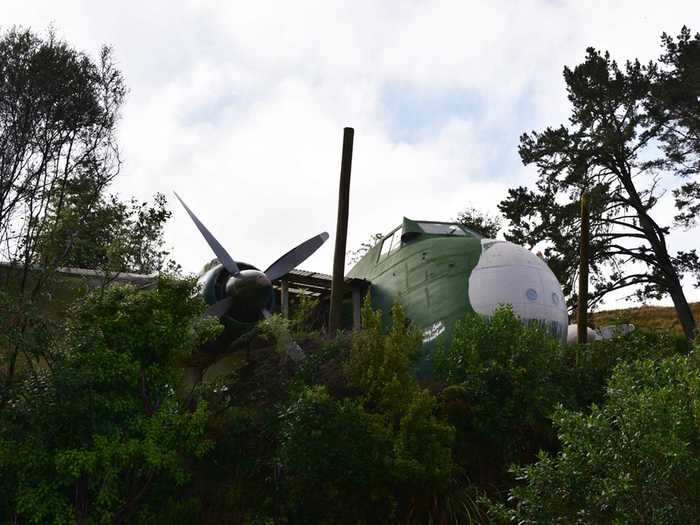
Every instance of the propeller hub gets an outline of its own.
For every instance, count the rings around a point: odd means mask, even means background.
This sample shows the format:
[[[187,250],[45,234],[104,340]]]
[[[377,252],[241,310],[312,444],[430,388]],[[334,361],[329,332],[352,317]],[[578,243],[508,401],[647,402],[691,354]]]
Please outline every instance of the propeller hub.
[[[238,275],[229,277],[226,286],[226,295],[235,300],[236,304],[245,305],[250,309],[258,311],[265,307],[269,302],[272,289],[272,284],[269,278],[262,271],[251,269],[246,270],[241,270]]]

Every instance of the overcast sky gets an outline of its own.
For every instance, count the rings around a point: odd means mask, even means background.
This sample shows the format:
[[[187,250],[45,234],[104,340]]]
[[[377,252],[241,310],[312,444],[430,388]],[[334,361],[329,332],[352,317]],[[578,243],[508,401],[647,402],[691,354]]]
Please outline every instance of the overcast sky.
[[[618,59],[658,57],[660,33],[677,34],[684,23],[700,31],[700,1],[464,1],[240,2],[190,1],[1,0],[0,20],[3,30],[16,23],[44,32],[51,24],[63,39],[96,57],[101,44],[111,45],[130,90],[119,131],[124,167],[114,190],[144,199],[159,191],[167,194],[175,214],[166,236],[183,268],[193,272],[213,256],[171,193],[177,191],[234,257],[263,268],[295,244],[325,229],[332,237],[303,268],[330,273],[335,229],[338,182],[343,126],[355,127],[348,247],[357,246],[373,232],[387,232],[405,216],[416,219],[451,220],[468,204],[493,213],[509,187],[532,184],[535,172],[522,166],[516,150],[521,132],[565,122],[568,113],[561,68],[582,62],[587,45],[607,49]],[[671,249],[697,247],[700,230],[671,235]],[[673,214],[672,201],[667,199],[656,214],[662,222]],[[700,292],[685,286],[691,300],[700,300]]]

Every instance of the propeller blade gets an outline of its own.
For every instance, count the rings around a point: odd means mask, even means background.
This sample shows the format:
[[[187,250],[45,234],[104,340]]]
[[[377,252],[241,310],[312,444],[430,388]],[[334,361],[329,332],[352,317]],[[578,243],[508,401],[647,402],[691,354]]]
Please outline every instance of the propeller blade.
[[[231,275],[238,275],[240,271],[238,266],[234,260],[221,245],[209,231],[198,219],[176,192],[174,192],[175,195],[185,209],[188,214],[215,254],[219,261]]]
[[[314,253],[329,237],[328,233],[324,232],[302,243],[288,252],[273,263],[264,272],[268,277],[272,281],[283,276],[295,268]]]
[[[233,299],[231,297],[227,297],[211,305],[205,310],[204,315],[205,316],[215,317],[219,318],[223,316],[231,307],[233,303]]]

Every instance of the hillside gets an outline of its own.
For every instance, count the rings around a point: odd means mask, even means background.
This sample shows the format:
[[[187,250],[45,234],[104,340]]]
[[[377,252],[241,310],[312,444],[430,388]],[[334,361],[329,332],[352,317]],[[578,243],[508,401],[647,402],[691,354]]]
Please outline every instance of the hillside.
[[[593,314],[593,318],[595,325],[599,327],[604,325],[622,322],[634,324],[637,328],[644,328],[654,330],[670,330],[681,335],[683,333],[674,308],[670,307],[648,306],[643,306],[634,308],[601,311]],[[700,302],[690,304],[696,323],[700,318]]]

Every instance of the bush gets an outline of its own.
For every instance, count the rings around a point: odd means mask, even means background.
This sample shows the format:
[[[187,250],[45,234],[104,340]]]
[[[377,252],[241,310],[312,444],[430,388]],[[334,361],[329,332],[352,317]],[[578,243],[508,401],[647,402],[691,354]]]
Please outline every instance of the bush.
[[[280,459],[286,470],[288,493],[292,514],[301,517],[308,523],[350,523],[367,522],[373,516],[390,514],[392,497],[387,484],[386,471],[391,469],[392,438],[390,429],[381,416],[367,413],[356,400],[333,400],[323,387],[310,387],[303,390],[282,415],[283,425]]]
[[[454,437],[454,430],[447,422],[436,417],[437,401],[429,391],[420,388],[413,372],[422,342],[421,333],[409,324],[400,305],[392,307],[392,326],[386,336],[383,330],[381,312],[371,310],[369,298],[365,302],[362,314],[363,330],[354,337],[346,369],[349,383],[360,392],[359,398],[366,410],[383,416],[392,430],[394,438],[393,463],[396,470],[393,474],[396,482],[409,487],[409,491],[416,489],[429,493],[442,491],[451,477],[453,468],[450,448]]]
[[[510,307],[501,307],[488,320],[477,315],[470,315],[456,325],[451,343],[448,348],[438,349],[434,358],[437,376],[450,385],[443,393],[443,404],[447,412],[452,414],[450,421],[459,429],[463,462],[473,476],[501,479],[511,461],[532,458],[540,447],[552,447],[553,439],[549,418],[557,402],[567,395],[565,389],[554,380],[563,362],[563,353],[558,341],[552,338],[538,325],[524,325],[516,316]],[[485,463],[479,466],[470,462]]]
[[[554,456],[543,453],[534,465],[516,469],[515,473],[524,485],[513,490],[511,496],[516,507],[507,510],[502,506],[496,514],[502,519],[520,523],[657,523],[666,524],[697,523],[700,514],[700,373],[695,354],[657,360],[647,359],[618,365],[608,385],[606,401],[602,406],[593,405],[589,415],[561,408],[554,414],[563,450]]]
[[[396,521],[418,523],[440,518],[443,510],[434,506],[439,497],[447,492],[454,474],[451,447],[455,430],[437,415],[438,404],[434,396],[419,386],[412,372],[421,342],[420,334],[408,325],[400,306],[393,308],[393,324],[388,334],[384,333],[380,312],[374,312],[366,301],[363,311],[363,330],[353,336],[352,346],[344,368],[352,396],[334,400],[323,386],[307,386],[295,397],[283,413],[280,459],[284,467],[290,515],[309,523],[383,523]]]
[[[160,280],[154,290],[138,291],[131,287],[116,287],[89,297],[72,313],[67,332],[50,367],[29,377],[15,393],[0,427],[0,469],[13,483],[4,509],[0,509],[0,522],[10,522],[16,519],[30,523],[132,521],[169,492],[188,478],[186,459],[204,454],[211,444],[203,437],[208,414],[204,403],[192,414],[182,408],[175,394],[180,372],[176,359],[186,356],[204,340],[219,331],[218,323],[200,320],[203,304],[193,296],[195,283]]]
[[[392,326],[388,334],[384,335],[381,312],[372,310],[368,299],[362,310],[363,330],[353,336],[352,347],[346,367],[346,373],[350,383],[361,393],[364,403],[373,409],[381,411],[397,420],[405,410],[412,397],[419,388],[412,371],[412,366],[416,361],[421,343],[421,336],[419,332],[409,327],[403,311],[398,304],[392,310]]]
[[[553,380],[570,393],[559,401],[567,408],[585,410],[593,403],[601,403],[604,399],[606,387],[614,369],[618,364],[643,359],[661,359],[690,351],[687,339],[674,333],[661,331],[653,332],[635,330],[630,335],[610,340],[593,342],[586,345],[572,345],[563,347],[566,354],[564,366],[558,369]]]

